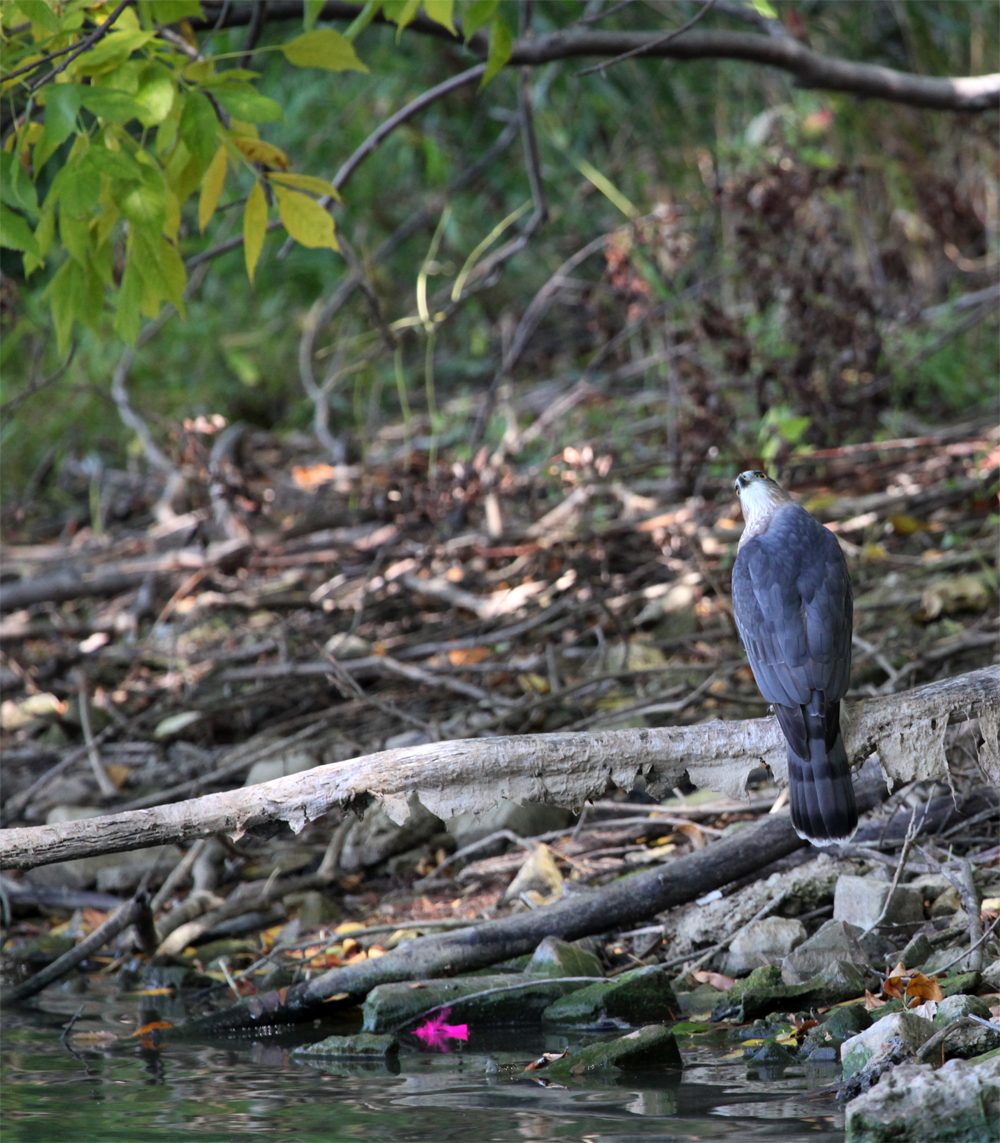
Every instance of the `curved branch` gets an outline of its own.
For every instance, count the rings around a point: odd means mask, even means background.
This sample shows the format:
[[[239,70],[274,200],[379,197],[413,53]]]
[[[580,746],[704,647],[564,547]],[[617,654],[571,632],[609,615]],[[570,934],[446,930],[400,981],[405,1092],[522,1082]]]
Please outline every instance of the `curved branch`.
[[[774,718],[592,733],[560,733],[452,741],[397,749],[320,767],[266,783],[163,806],[57,824],[0,830],[0,868],[29,868],[63,860],[193,839],[220,831],[236,836],[265,823],[285,821],[297,832],[336,806],[358,810],[377,803],[397,822],[406,820],[414,797],[442,819],[464,811],[485,812],[501,799],[543,801],[571,807],[602,796],[609,782],[628,790],[641,774],[652,791],[668,791],[687,777],[694,784],[742,798],[749,773],[763,762],[783,781],[785,773],[784,741]],[[992,782],[1000,768],[996,742],[1000,703],[1000,668],[992,667],[902,693],[853,704],[843,730],[848,754],[855,763],[877,750],[884,769],[894,777],[930,777],[945,774],[944,737],[950,718],[978,717],[984,741],[981,761]]]
[[[509,64],[538,65],[560,59],[583,56],[616,56],[638,51],[646,56],[687,60],[712,58],[741,60],[778,68],[794,75],[799,86],[849,93],[939,110],[975,112],[1000,107],[1000,74],[963,77],[931,77],[915,75],[880,66],[825,57],[792,39],[728,31],[692,31],[664,43],[657,33],[566,31],[515,42]]]

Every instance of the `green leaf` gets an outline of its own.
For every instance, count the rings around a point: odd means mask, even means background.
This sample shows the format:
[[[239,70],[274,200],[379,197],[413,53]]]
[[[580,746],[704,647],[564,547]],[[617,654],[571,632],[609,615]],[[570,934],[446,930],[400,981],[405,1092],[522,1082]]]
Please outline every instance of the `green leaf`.
[[[269,172],[268,177],[271,182],[280,184],[320,195],[329,195],[339,201],[341,197],[336,187],[328,181],[315,176],[300,174],[285,174],[274,172]]]
[[[366,0],[364,6],[345,31],[344,36],[352,42],[372,21],[382,7],[382,0]]]
[[[172,72],[160,64],[151,63],[140,71],[138,91],[134,94],[136,100],[145,111],[139,118],[145,128],[161,123],[169,114],[172,108],[177,89],[176,81]]]
[[[244,211],[243,229],[245,257],[248,276],[253,284],[256,265],[263,246],[267,228],[267,200],[260,182],[255,182],[254,186],[249,194]]]
[[[45,292],[50,303],[57,340],[57,347],[60,354],[65,352],[69,342],[73,324],[85,297],[85,272],[80,263],[73,259],[68,259],[59,270]]]
[[[199,227],[202,234],[216,208],[223,189],[227,168],[227,156],[225,146],[220,146],[210,164],[203,179],[198,208]]]
[[[35,188],[27,174],[16,157],[3,150],[0,154],[0,200],[29,214],[37,214],[38,208]]]
[[[282,107],[275,101],[262,95],[248,85],[224,85],[213,91],[218,101],[232,116],[244,121],[254,123],[283,119]]]
[[[97,204],[101,189],[101,177],[97,166],[91,162],[89,150],[82,160],[69,167],[70,172],[60,196],[61,209],[77,215],[89,215]]]
[[[304,0],[303,9],[303,21],[304,29],[307,33],[313,29],[324,5],[324,0]]]
[[[487,65],[481,87],[487,86],[508,61],[512,53],[513,39],[512,32],[499,11],[497,11],[492,21],[489,42]]]
[[[217,137],[218,119],[209,99],[199,91],[188,95],[181,114],[179,133],[189,152],[200,164],[204,170],[212,160],[217,148]]]
[[[184,303],[183,292],[187,282],[187,276],[183,261],[175,246],[165,238],[161,238],[160,242],[159,261],[167,289],[166,296],[174,305],[183,319],[184,316]]]
[[[443,26],[453,34],[457,34],[453,21],[454,0],[423,0],[423,7],[428,17],[436,23]]]
[[[0,246],[29,253],[40,258],[40,251],[38,243],[27,221],[23,216],[12,211],[6,206],[0,204]]]
[[[127,182],[134,182],[141,181],[144,176],[143,167],[124,151],[114,152],[98,143],[91,147],[87,153],[87,162],[91,165],[101,174],[107,175],[116,181]]]
[[[314,67],[332,71],[355,70],[367,73],[368,69],[359,59],[351,43],[346,37],[332,29],[324,28],[305,33],[280,47],[289,62],[298,67]]]
[[[35,145],[32,158],[36,177],[52,154],[76,130],[76,118],[81,105],[79,88],[75,85],[67,84],[50,84],[46,89],[44,130]]]
[[[762,16],[771,19],[778,19],[778,13],[770,3],[766,0],[752,0],[754,9]]]
[[[134,345],[138,337],[141,326],[140,307],[143,291],[142,279],[136,267],[134,255],[131,251],[118,293],[118,305],[114,324],[116,332],[128,345]]]
[[[465,12],[462,24],[462,29],[466,42],[482,27],[491,21],[496,11],[499,0],[474,0]]]
[[[139,119],[144,113],[144,108],[131,96],[126,93],[107,88],[77,85],[82,106],[95,115],[110,122],[125,123],[134,118]]]
[[[128,187],[117,202],[122,214],[135,226],[146,228],[158,234],[162,228],[166,214],[166,196],[162,178],[158,171],[145,171],[142,183]]]
[[[132,52],[142,47],[156,37],[153,31],[114,31],[82,55],[72,66],[72,74],[76,76],[93,76],[112,72],[128,60]]]
[[[398,43],[402,31],[416,16],[419,6],[419,0],[384,0],[382,7],[384,14],[388,20],[397,24],[398,29],[396,38]]]
[[[334,234],[334,226],[332,216],[313,199],[295,191],[276,186],[274,188],[282,221],[291,236],[302,245],[311,248],[328,248],[334,250],[339,250]]]
[[[87,217],[74,214],[66,210],[65,206],[60,203],[59,220],[59,230],[61,243],[74,259],[82,265],[86,263],[89,244],[89,229]]]
[[[187,18],[202,18],[203,15],[200,0],[148,0],[148,5],[153,19],[157,24],[166,25],[174,23]]]

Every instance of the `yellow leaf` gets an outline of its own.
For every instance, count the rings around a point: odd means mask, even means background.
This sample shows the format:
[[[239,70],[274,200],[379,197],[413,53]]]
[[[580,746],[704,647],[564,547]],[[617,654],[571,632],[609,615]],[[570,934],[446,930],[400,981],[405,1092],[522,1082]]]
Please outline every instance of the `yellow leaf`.
[[[277,147],[258,139],[246,137],[237,136],[233,138],[233,143],[246,158],[253,162],[257,162],[278,168],[283,171],[287,170],[289,163],[287,155]]]
[[[203,178],[198,208],[199,230],[203,233],[207,223],[215,211],[224,185],[226,170],[226,148],[220,145]]]
[[[253,283],[255,267],[263,246],[267,228],[267,201],[260,182],[256,182],[248,197],[244,212],[244,242],[246,266],[251,283]]]
[[[275,185],[275,192],[282,221],[291,236],[302,245],[311,248],[325,247],[334,250],[339,250],[334,234],[333,218],[315,200],[295,191],[289,191]]]
[[[181,220],[180,211],[180,203],[177,195],[168,186],[166,190],[166,211],[163,229],[163,234],[172,241],[176,241]]]
[[[298,67],[313,67],[336,71],[345,70],[356,70],[367,73],[368,69],[359,59],[351,43],[344,35],[329,28],[314,30],[299,36],[279,48],[289,62]]]
[[[456,34],[452,16],[454,4],[454,0],[424,0],[423,6],[428,18],[448,29],[452,34]]]
[[[341,202],[341,197],[335,186],[330,182],[315,176],[300,174],[277,174],[272,172],[268,176],[271,182],[278,183],[315,194],[328,195]]]

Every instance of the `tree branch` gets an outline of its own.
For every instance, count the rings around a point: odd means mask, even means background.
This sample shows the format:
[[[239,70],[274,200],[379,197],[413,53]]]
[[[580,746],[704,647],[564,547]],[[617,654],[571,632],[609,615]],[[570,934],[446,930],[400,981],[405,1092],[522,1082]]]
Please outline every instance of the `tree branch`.
[[[407,819],[414,798],[443,819],[463,811],[484,812],[500,799],[544,801],[573,808],[602,795],[609,783],[629,790],[640,774],[654,793],[674,788],[686,777],[696,785],[743,798],[748,773],[764,762],[782,783],[786,774],[784,743],[774,718],[592,733],[561,733],[463,740],[396,749],[317,768],[266,783],[169,805],[57,824],[0,831],[0,868],[29,868],[58,861],[201,837],[220,831],[236,836],[265,823],[285,821],[297,832],[336,806],[358,811],[377,803],[398,823]],[[980,718],[984,741],[980,762],[992,782],[1000,775],[996,728],[1000,719],[1000,669],[991,667],[910,691],[854,704],[844,722],[844,736],[849,758],[856,763],[877,750],[884,770],[899,781],[947,774],[943,737],[950,718]]]

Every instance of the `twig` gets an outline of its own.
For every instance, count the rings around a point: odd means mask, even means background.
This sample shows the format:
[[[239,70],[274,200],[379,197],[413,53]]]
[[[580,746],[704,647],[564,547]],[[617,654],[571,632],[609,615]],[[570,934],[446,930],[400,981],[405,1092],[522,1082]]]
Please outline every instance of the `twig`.
[[[68,68],[72,62],[106,35],[128,4],[128,0],[121,0],[106,21],[95,29],[91,34],[74,46],[75,50],[56,68],[45,76],[29,90],[32,95],[42,87],[51,82],[60,74]],[[16,75],[22,74],[27,70],[34,70],[45,60],[43,59],[4,78],[5,84]]]
[[[943,1044],[952,1033],[961,1028],[982,1026],[994,1032],[998,1030],[997,1025],[979,1017],[970,1014],[958,1017],[952,1021],[926,1041],[918,1050],[915,1057],[917,1062],[923,1062],[928,1059],[933,1051]]]
[[[23,390],[7,401],[0,405],[0,417],[12,416],[24,401],[48,385],[60,379],[72,363],[78,343],[74,340],[71,345],[67,359],[54,373],[45,378],[32,382]]]
[[[992,923],[979,939],[976,944],[937,970],[938,974],[943,973],[961,962],[967,956],[983,945],[992,935],[1000,922],[1000,915]]]
[[[130,925],[140,921],[144,913],[149,913],[149,900],[145,892],[141,892],[120,908],[91,934],[52,963],[18,986],[1,996],[0,1000],[4,1005],[19,1003],[43,990],[46,986],[59,979],[90,955],[96,952]]]
[[[911,813],[911,819],[904,837],[903,846],[891,885],[879,915],[875,921],[864,930],[863,936],[879,927],[889,912],[895,892],[898,886],[905,867],[908,855],[917,833],[916,816],[916,806]]]
[[[699,22],[714,6],[716,0],[708,0],[696,15],[679,28],[647,44],[626,52],[612,59],[574,73],[573,78],[582,77],[597,71],[603,72],[608,68],[631,58],[646,54],[666,44],[680,36]]]
[[[176,890],[185,880],[194,865],[212,839],[202,838],[194,842],[167,877],[150,903],[150,910],[154,915],[158,913]]]
[[[693,962],[685,968],[685,973],[697,971],[705,961],[726,948],[751,925],[762,919],[770,912],[778,907],[789,896],[789,891],[785,890],[772,900],[768,901],[755,913],[753,917],[730,935],[706,950]],[[685,963],[692,954],[688,953],[663,962],[661,966],[666,967]]]

